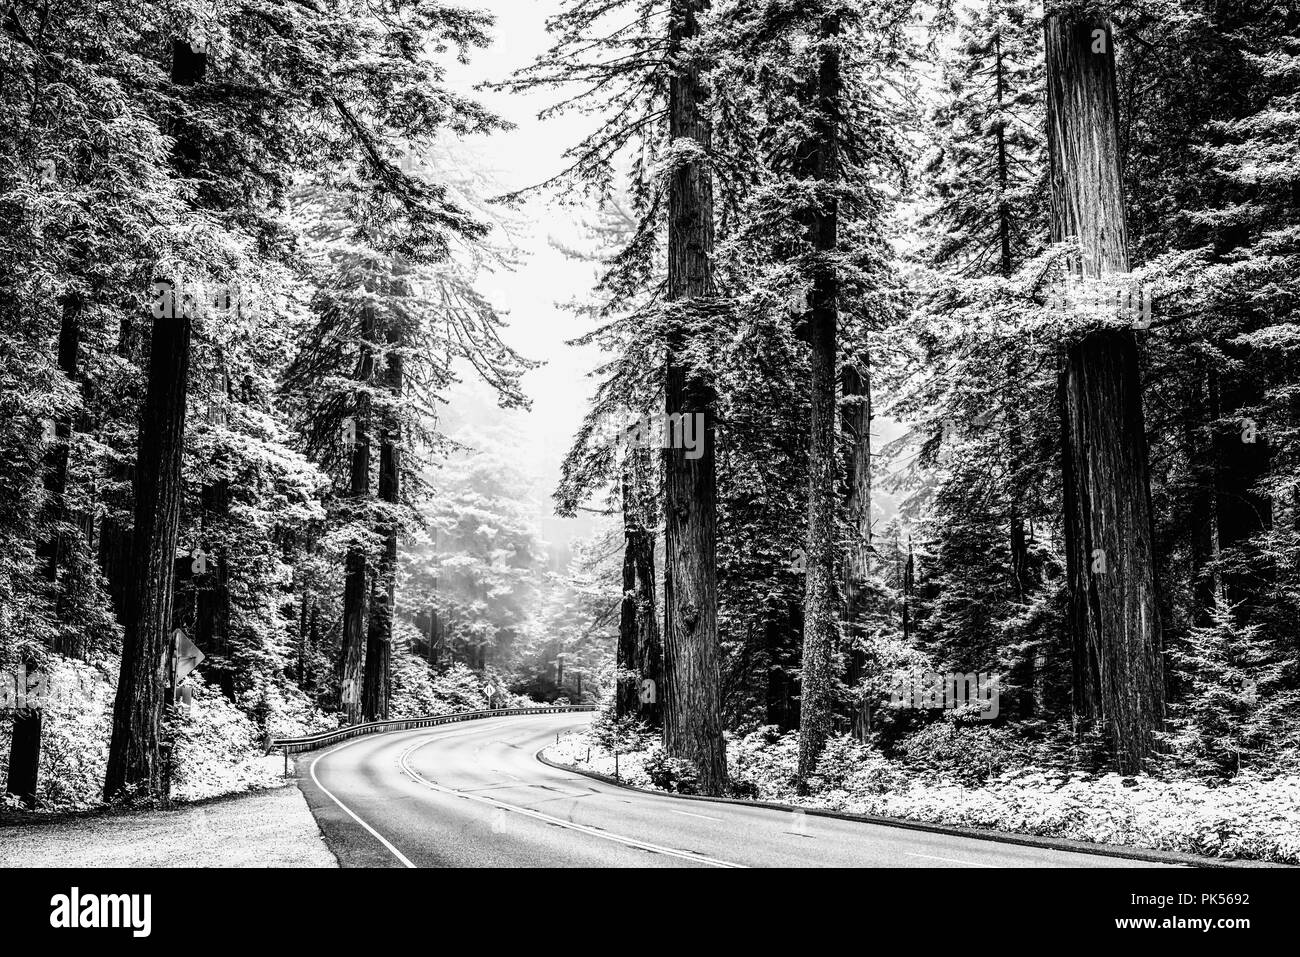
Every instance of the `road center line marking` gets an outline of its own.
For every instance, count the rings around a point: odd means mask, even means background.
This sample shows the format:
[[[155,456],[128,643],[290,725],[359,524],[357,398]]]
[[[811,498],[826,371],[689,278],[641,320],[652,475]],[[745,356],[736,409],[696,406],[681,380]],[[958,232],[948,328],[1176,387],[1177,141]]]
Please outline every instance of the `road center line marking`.
[[[407,733],[401,730],[373,736],[363,736],[339,745],[318,755],[312,762],[309,769],[311,779],[319,789],[364,829],[374,837],[406,867],[413,869],[417,867],[388,840],[359,816],[321,783],[316,772],[316,766],[324,758],[336,752],[352,746],[386,736],[386,734],[399,734]],[[431,735],[425,742],[480,732],[482,728],[469,728],[452,733]],[[505,727],[518,723],[518,721],[496,726]]]
[[[402,769],[414,780],[432,790],[496,807],[564,828],[631,847],[650,851],[681,859],[704,863],[723,868],[744,868],[744,865],[713,858],[700,854],[662,846],[569,821],[527,808],[514,805],[475,793],[460,791],[430,781],[409,766],[408,760],[415,751],[438,740],[435,736],[414,744],[404,752],[399,763]]]
[[[904,852],[906,855],[915,857],[961,864],[976,867],[992,868],[997,866],[972,861],[948,858],[910,852]]]

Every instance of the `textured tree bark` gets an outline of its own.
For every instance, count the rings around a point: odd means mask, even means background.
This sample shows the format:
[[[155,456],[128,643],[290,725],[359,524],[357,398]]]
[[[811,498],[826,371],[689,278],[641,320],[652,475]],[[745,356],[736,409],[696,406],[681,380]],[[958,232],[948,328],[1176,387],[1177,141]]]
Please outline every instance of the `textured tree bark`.
[[[385,544],[377,566],[377,574],[372,590],[371,610],[368,625],[364,688],[364,713],[367,720],[387,720],[391,687],[391,655],[398,549],[398,531],[395,519],[390,519],[381,530]],[[395,509],[399,500],[400,465],[399,456],[400,427],[396,411],[385,413],[381,440],[378,485],[379,500]],[[395,349],[402,344],[397,329],[390,328],[386,340],[389,346],[383,377],[384,386],[396,399],[401,396],[404,385],[402,355]]]
[[[1106,723],[1120,770],[1139,771],[1152,751],[1164,717],[1163,654],[1154,562],[1152,518],[1137,344],[1131,329],[1103,328],[1066,347],[1060,379],[1066,546],[1074,647],[1075,709],[1081,717]],[[1048,136],[1051,159],[1053,240],[1073,239],[1080,247],[1078,270],[1086,280],[1129,271],[1121,176],[1113,42],[1108,22],[1051,17],[1045,23],[1048,88]]]
[[[1005,198],[1008,185],[1008,166],[1005,133],[1005,128],[1000,122],[995,131],[995,144],[1000,195],[998,207],[998,220],[1000,259],[1000,272],[1005,278],[1012,274],[1013,265],[1011,245],[1011,219],[1009,206]],[[995,101],[1000,113],[1004,103],[1005,85],[1005,72],[1001,49],[1000,36],[995,35],[994,40]]]
[[[97,553],[98,561],[117,620],[125,623],[131,552],[131,530],[127,524],[114,517],[104,516],[100,525]],[[141,337],[134,317],[128,313],[121,315],[117,351],[117,355],[131,363],[137,363],[140,350],[138,341]],[[134,475],[131,465],[119,464],[112,469],[114,482],[133,481]]]
[[[616,701],[616,715],[636,717],[654,727],[661,727],[662,650],[659,637],[655,596],[654,526],[649,484],[651,480],[649,450],[643,446],[627,450],[622,481],[622,506],[625,537],[622,596],[617,662],[619,673]]]
[[[996,127],[995,146],[1000,197],[998,206],[999,272],[1005,278],[1010,278],[1014,268],[1011,244],[1011,210],[1005,198],[1009,183],[1005,128],[1001,123]],[[1019,489],[1012,489],[1013,500],[1009,522],[1009,538],[1012,588],[1017,601],[1023,603],[1028,589],[1028,551],[1024,520],[1018,499]],[[1002,56],[1000,36],[994,35],[995,99],[1000,112],[1004,102],[1005,88],[1005,69]],[[1019,409],[1015,401],[1007,402],[1009,422],[1010,449],[1013,466],[1017,460],[1020,447]],[[1014,358],[1011,373],[1013,380],[1020,375],[1020,362]],[[1029,666],[1032,673],[1032,658]]]
[[[870,574],[871,524],[871,505],[872,497],[870,430],[872,414],[869,357],[860,355],[857,364],[846,363],[840,373],[842,397],[846,400],[841,416],[843,439],[846,449],[846,508],[851,539],[845,564],[845,638],[849,645],[845,678],[849,689],[855,688],[865,675],[866,655],[862,647],[865,585]],[[866,702],[854,701],[850,717],[851,732],[858,740],[865,740],[868,732]]]
[[[1028,543],[1019,487],[1010,489],[1009,539],[1010,583],[1015,602],[1024,603],[1029,590]],[[995,135],[995,149],[1000,196],[998,208],[999,274],[1005,278],[1011,278],[1014,269],[1011,241],[1011,210],[1005,198],[1009,183],[1005,127],[999,122]],[[1036,698],[1033,691],[1039,679],[1035,653],[1030,652],[1016,667],[1012,676],[1014,685],[1021,690],[1017,703],[1019,715],[1025,719],[1032,716]],[[1018,465],[1021,452],[1021,425],[1019,404],[1011,396],[1004,402],[1008,421],[1008,454],[1012,468]],[[1003,108],[1005,92],[1005,68],[1002,55],[1000,36],[994,35],[995,98],[999,111]],[[1022,374],[1019,356],[1012,356],[1009,375],[1013,384]]]
[[[56,445],[50,453],[44,480],[48,501],[47,509],[50,520],[56,526],[49,539],[38,546],[37,553],[44,578],[56,587],[56,616],[63,617],[62,589],[58,588],[58,571],[64,559],[64,543],[61,525],[68,517],[65,498],[70,439],[72,432],[70,419],[62,418],[55,423]],[[43,716],[40,708],[27,708],[15,716],[11,744],[7,793],[19,795],[30,806],[34,808]],[[62,300],[60,336],[58,346],[58,363],[61,370],[70,380],[76,380],[80,325],[81,301],[76,295],[67,295]],[[60,633],[53,642],[54,651],[72,655],[77,650],[66,645]]]
[[[306,671],[306,662],[308,651],[308,635],[309,607],[311,603],[305,590],[299,600],[299,630],[295,672],[295,680],[299,687],[303,688]]]
[[[41,708],[25,707],[15,711],[12,726],[11,748],[6,787],[6,794],[17,796],[29,808],[35,808],[37,794],[43,714]]]
[[[308,635],[308,655],[314,657],[321,645],[320,620],[320,607],[318,601],[313,597],[312,602]],[[316,680],[310,671],[305,677],[307,687],[316,690]]]
[[[1271,450],[1268,438],[1258,424],[1246,419],[1241,411],[1257,404],[1264,398],[1263,380],[1252,373],[1252,356],[1249,349],[1228,343],[1225,350],[1246,372],[1230,372],[1217,377],[1217,403],[1220,415],[1230,420],[1215,430],[1213,439],[1214,509],[1218,551],[1237,549],[1247,560],[1234,562],[1221,579],[1226,599],[1236,606],[1235,617],[1244,623],[1250,620],[1272,578],[1271,561],[1251,541],[1273,525],[1273,507],[1269,497],[1257,491],[1256,486],[1270,471]]]
[[[1217,518],[1215,514],[1215,472],[1212,440],[1208,438],[1212,423],[1217,417],[1217,390],[1212,376],[1208,374],[1202,359],[1198,357],[1194,363],[1184,419],[1184,444],[1192,486],[1188,503],[1190,554],[1194,624],[1203,628],[1211,623],[1217,583],[1209,565],[1218,554]]]
[[[194,643],[208,655],[223,662],[220,667],[213,667],[215,660],[205,668],[205,672],[216,679],[229,698],[234,699],[234,673],[226,657],[229,652],[230,612],[229,561],[224,548],[217,548],[208,555],[209,561],[206,573],[197,573],[193,579],[194,595]],[[210,486],[205,486],[200,493],[201,505],[207,521],[223,522],[229,514],[230,489],[228,480],[220,479]]]
[[[69,457],[69,443],[72,432],[70,419],[60,418],[55,424],[56,445],[52,451],[44,482],[48,498],[49,518],[56,523],[63,523],[67,518],[65,498]],[[61,299],[61,321],[58,348],[58,366],[69,380],[76,381],[82,305],[80,298],[74,294],[68,294]],[[64,557],[64,544],[61,532],[56,530],[48,541],[43,543],[38,551],[45,579],[52,583],[57,581],[59,569]],[[67,649],[56,647],[57,652],[69,653]]]
[[[349,548],[345,560],[340,702],[347,724],[360,723],[363,711],[364,670],[368,641],[366,624],[369,593],[367,556],[363,547],[355,544]],[[360,391],[354,420],[355,434],[351,460],[350,493],[354,501],[360,502],[370,495],[371,450],[370,437],[371,402],[368,395]],[[360,383],[369,383],[373,375],[374,358],[371,346],[375,325],[372,307],[366,305],[362,325],[362,344],[357,378]]]
[[[159,730],[164,702],[166,660],[172,618],[174,566],[183,489],[181,474],[192,320],[186,317],[156,319],[152,336],[147,395],[143,408],[134,484],[135,497],[132,576],[128,593],[121,669],[116,697],[104,796],[110,799],[126,788],[141,785],[154,794],[161,786],[161,769],[158,765]]]
[[[716,508],[714,392],[703,370],[685,365],[682,358],[689,341],[685,315],[678,315],[668,331],[666,347],[665,412],[702,423],[695,433],[700,446],[689,454],[684,442],[670,443],[664,454],[664,504],[665,512],[664,745],[669,754],[689,760],[698,768],[702,793],[718,796],[725,791],[727,775],[720,702],[720,653],[717,629]],[[682,162],[671,174],[668,203],[668,265],[667,296],[672,308],[686,314],[702,312],[712,294],[713,201],[711,173],[704,163],[697,159]],[[706,94],[698,67],[675,64],[669,88],[669,133],[674,142],[691,141],[707,154],[711,138],[704,102]],[[707,8],[706,0],[671,0],[668,54],[680,57],[684,43],[700,35],[699,15]]]
[[[803,651],[801,677],[800,734],[798,776],[801,790],[814,772],[832,727],[834,686],[833,658],[840,641],[837,568],[836,431],[836,368],[839,283],[833,264],[829,260],[838,248],[838,204],[833,195],[822,195],[818,206],[808,212],[808,237],[818,257],[814,270],[807,327],[811,348],[810,371],[811,408],[809,450],[809,490]],[[805,148],[812,178],[822,185],[837,183],[840,177],[838,135],[841,84],[838,47],[839,18],[826,15],[821,24],[822,46],[812,119],[812,138]]]
[[[771,611],[764,621],[765,707],[766,722],[778,726],[783,732],[797,729],[799,725],[799,704],[797,694],[797,684],[790,671],[798,663],[803,627],[803,602],[793,597]]]
[[[624,551],[622,570],[622,597],[620,605],[620,623],[616,654],[617,683],[615,701],[615,715],[619,718],[635,717],[638,708],[637,639],[638,610],[636,583],[635,528],[631,523],[635,518],[629,514],[628,478],[624,477],[623,499]]]
[[[104,791],[106,800],[136,786],[156,795],[164,782],[158,747],[166,684],[179,518],[183,499],[182,464],[192,324],[184,309],[177,315],[153,320],[146,396],[142,412],[135,472],[131,578],[127,595],[123,647]],[[186,41],[172,42],[172,83],[187,86],[202,81],[206,69],[207,55],[193,50]],[[199,164],[199,145],[178,126],[178,145],[175,161],[181,175],[193,175]]]

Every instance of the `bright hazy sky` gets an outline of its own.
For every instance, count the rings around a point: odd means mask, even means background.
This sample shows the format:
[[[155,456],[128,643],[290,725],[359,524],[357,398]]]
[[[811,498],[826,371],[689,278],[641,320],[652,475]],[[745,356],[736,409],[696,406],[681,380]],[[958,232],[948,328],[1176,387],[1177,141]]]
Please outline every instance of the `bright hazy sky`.
[[[594,385],[589,373],[601,359],[598,350],[573,348],[565,343],[588,328],[561,304],[572,297],[583,298],[595,283],[597,265],[569,260],[547,243],[552,234],[574,245],[581,243],[582,230],[573,223],[573,211],[549,203],[542,195],[526,206],[519,236],[524,260],[516,271],[485,277],[479,287],[510,318],[505,340],[526,356],[547,363],[526,376],[525,387],[533,402],[531,412],[499,413],[513,417],[525,444],[519,451],[519,465],[537,475],[536,497],[540,508],[550,511],[549,497],[559,477],[559,466]],[[539,183],[564,168],[563,151],[591,129],[591,118],[571,117],[539,121],[536,114],[559,97],[556,91],[519,95],[472,88],[481,81],[501,79],[528,63],[549,45],[544,18],[558,8],[558,0],[476,0],[472,5],[496,14],[495,42],[489,50],[477,52],[468,66],[453,65],[452,88],[472,96],[517,126],[514,130],[473,140],[474,150],[495,173],[503,192]]]

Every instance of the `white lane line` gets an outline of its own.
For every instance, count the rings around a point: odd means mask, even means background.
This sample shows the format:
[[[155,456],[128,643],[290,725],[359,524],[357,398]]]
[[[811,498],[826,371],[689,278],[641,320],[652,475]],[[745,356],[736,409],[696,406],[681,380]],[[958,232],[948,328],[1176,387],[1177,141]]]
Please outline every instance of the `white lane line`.
[[[432,790],[489,805],[612,842],[677,858],[724,868],[745,868],[745,865],[706,856],[698,853],[670,848],[583,825],[530,809],[500,801],[474,793],[452,789],[428,780],[412,768],[408,763],[411,753],[439,739],[433,737],[414,744],[404,752],[399,763],[403,770],[415,781]]]
[[[320,782],[316,772],[316,766],[324,758],[348,747],[373,740],[371,736],[364,736],[342,744],[319,755],[314,759],[309,769],[311,778],[317,787],[363,828],[374,837],[406,867],[413,869],[417,867],[387,839],[361,818]],[[466,734],[482,732],[482,727],[476,727],[445,734],[431,736],[426,741],[462,736]],[[498,728],[508,727],[518,723],[517,721],[494,726]],[[402,731],[389,732],[396,734],[407,733]],[[373,738],[383,737],[385,735],[378,735]]]
[[[723,819],[718,818],[705,815],[671,809],[668,809],[671,813],[721,823]]]
[[[363,828],[373,836],[407,868],[417,867],[388,840],[371,826],[363,820],[322,784],[316,774],[316,765],[325,757],[343,748],[360,742],[362,738],[345,744],[321,754],[313,761],[310,767],[310,776],[317,787]]]
[[[906,855],[915,857],[961,864],[974,867],[995,868],[996,865],[987,864],[965,860],[948,858],[910,852],[904,852]]]

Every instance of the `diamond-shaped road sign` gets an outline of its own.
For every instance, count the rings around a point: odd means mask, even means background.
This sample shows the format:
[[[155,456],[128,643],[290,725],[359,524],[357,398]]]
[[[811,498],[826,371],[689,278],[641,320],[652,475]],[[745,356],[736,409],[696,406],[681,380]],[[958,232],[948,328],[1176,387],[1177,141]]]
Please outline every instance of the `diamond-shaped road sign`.
[[[206,657],[202,651],[190,641],[181,628],[177,628],[173,633],[173,639],[175,643],[175,676],[174,681],[177,685],[203,661]]]

